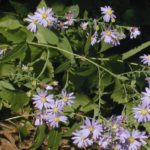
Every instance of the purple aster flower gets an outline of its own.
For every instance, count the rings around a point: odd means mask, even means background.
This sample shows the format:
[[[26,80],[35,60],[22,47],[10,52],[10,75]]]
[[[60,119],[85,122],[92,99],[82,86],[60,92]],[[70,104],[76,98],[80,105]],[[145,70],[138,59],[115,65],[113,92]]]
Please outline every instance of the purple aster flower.
[[[49,106],[49,109],[47,109],[48,112],[52,114],[55,114],[62,113],[63,107],[60,101],[58,99],[57,101],[53,101]]]
[[[112,141],[112,140],[111,136],[105,137],[107,136],[103,136],[99,138],[99,143],[98,141],[99,146],[105,149],[107,149]]]
[[[145,79],[148,83],[150,89],[150,77],[147,77],[147,78]]]
[[[109,22],[111,20],[113,22],[115,22],[116,15],[115,17],[114,12],[110,6],[104,6],[106,7],[102,7],[100,8],[103,15],[103,18],[105,22]]]
[[[67,21],[64,22],[65,25],[67,25],[71,26],[73,24],[74,20],[74,13],[73,12],[69,12],[65,15],[67,20]]]
[[[133,108],[134,118],[137,119],[138,122],[146,122],[150,121],[150,104],[149,106],[141,104],[142,105],[140,105],[137,107]]]
[[[144,64],[148,64],[149,67],[150,65],[150,55],[145,55],[145,54],[142,56],[140,56],[141,62]]]
[[[130,33],[130,39],[133,39],[137,37],[137,36],[141,34],[141,33],[137,27],[132,27],[129,29]]]
[[[143,95],[141,99],[142,100],[142,104],[147,106],[150,105],[150,88],[145,88],[145,92],[142,92],[142,96]]]
[[[125,143],[127,138],[128,138],[128,131],[126,130],[122,127],[118,127],[115,131],[115,140],[119,141],[121,143]]]
[[[35,104],[35,108],[36,107],[41,110],[42,110],[44,106],[44,108],[49,108],[51,103],[53,103],[54,102],[53,97],[55,96],[51,95],[48,95],[47,91],[40,91],[40,93],[39,91],[37,95],[33,95],[33,99],[32,97],[33,101],[33,104]]]
[[[91,40],[91,44],[92,46],[99,42],[98,38],[98,34],[96,30],[95,33],[92,35]]]
[[[37,115],[35,122],[36,127],[37,126],[41,125],[45,123],[49,120],[49,115],[50,115],[47,111],[43,111],[41,114]]]
[[[85,148],[92,145],[93,144],[93,140],[90,139],[85,136],[82,131],[77,131],[73,133],[73,135],[72,139],[74,144],[75,144],[80,148]]]
[[[61,98],[60,102],[61,102],[63,106],[68,106],[66,105],[70,106],[75,102],[73,101],[75,98],[73,91],[72,93],[67,93],[66,91],[62,90],[61,94]]]
[[[57,19],[53,17],[53,13],[54,14],[51,8],[48,8],[48,9],[44,7],[42,8],[37,9],[36,13],[35,11],[35,16],[39,24],[45,27],[50,26],[51,27],[56,21],[57,23]]]
[[[34,14],[33,16],[29,15],[28,14],[28,18],[25,19],[25,21],[29,22],[29,26],[28,24],[27,29],[31,31],[32,32],[36,32],[37,30],[37,22],[38,24],[37,19]]]
[[[85,122],[84,120],[84,125],[81,126],[82,132],[83,130],[83,134],[85,137],[89,137],[87,136],[92,135],[92,138],[96,139],[100,136],[102,131],[103,131],[103,129],[102,125],[99,124],[98,121],[97,121],[93,119],[90,121],[89,118],[86,118]]]
[[[120,44],[119,40],[120,40],[118,36],[119,32],[118,34],[117,30],[108,29],[104,31],[102,31],[101,36],[101,40],[104,40],[105,43],[111,44],[115,46]]]
[[[133,130],[132,133],[128,132],[128,140],[127,138],[128,143],[127,146],[128,150],[139,150],[142,146],[146,145],[146,141],[144,140],[147,140],[148,137],[145,135],[145,132],[140,132],[136,130]]]
[[[50,115],[49,118],[48,123],[49,123],[51,127],[56,128],[54,127],[58,128],[60,123],[62,122],[63,123],[67,123],[67,117],[59,114],[52,114],[54,115]]]

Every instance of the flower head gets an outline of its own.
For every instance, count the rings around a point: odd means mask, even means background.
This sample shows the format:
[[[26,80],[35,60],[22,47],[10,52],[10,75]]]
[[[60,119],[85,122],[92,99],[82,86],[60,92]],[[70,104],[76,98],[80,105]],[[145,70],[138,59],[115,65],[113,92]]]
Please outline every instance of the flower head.
[[[102,125],[99,124],[98,121],[97,121],[93,119],[90,121],[89,118],[86,118],[85,122],[84,120],[84,125],[81,126],[81,128],[83,132],[84,136],[89,137],[87,136],[92,135],[93,138],[96,139],[100,136],[102,131],[103,131],[103,129]]]
[[[66,91],[62,90],[61,94],[61,98],[60,102],[61,102],[63,106],[68,106],[66,105],[70,106],[75,102],[73,101],[75,98],[73,91],[72,93],[67,93]]]
[[[137,27],[132,27],[129,29],[130,33],[130,39],[133,39],[137,37],[137,36],[141,34],[141,33]]]
[[[95,31],[91,38],[91,44],[92,46],[99,42],[98,38],[98,34],[97,31]]]
[[[115,46],[120,44],[119,39],[120,41],[119,35],[118,37],[119,33],[116,31],[118,30],[106,29],[108,30],[102,31],[101,36],[101,40],[104,40],[105,43],[111,44]]]
[[[115,17],[114,12],[110,6],[104,6],[106,7],[102,7],[100,8],[103,15],[103,18],[105,22],[109,22],[110,21],[115,22],[116,15]]]
[[[143,64],[148,64],[149,67],[150,65],[150,54],[148,55],[143,54],[145,55],[141,56],[140,55],[141,61]]]
[[[77,131],[73,133],[73,135],[72,139],[74,144],[75,144],[80,148],[85,148],[92,145],[93,144],[93,140],[90,139],[85,136],[82,131]]]
[[[42,8],[37,9],[36,13],[35,11],[35,16],[39,24],[45,27],[50,26],[50,27],[53,26],[54,23],[57,22],[57,19],[53,17],[53,13],[54,14],[51,8],[48,8],[48,9],[44,7]]]
[[[44,108],[49,108],[51,103],[53,103],[54,102],[53,97],[55,96],[51,95],[48,95],[47,91],[40,91],[40,93],[39,91],[37,95],[33,95],[33,99],[32,97],[33,101],[33,104],[35,104],[35,108],[36,107],[41,110],[42,110],[44,106]]]
[[[137,119],[138,122],[146,122],[150,121],[150,104],[149,106],[141,104],[142,105],[140,105],[137,107],[133,108],[134,118]]]
[[[145,134],[145,132],[140,132],[136,130],[134,130],[130,133],[129,131],[128,134],[127,144],[128,142],[127,146],[128,150],[136,150],[140,149],[140,147],[145,145],[146,144],[145,140],[148,138]]]
[[[49,118],[48,122],[51,127],[56,128],[54,127],[58,128],[60,123],[62,122],[63,123],[67,123],[67,117],[60,114],[53,114],[49,116]]]
[[[88,22],[82,22],[80,25],[80,27],[84,30],[86,30],[88,25]]]
[[[36,32],[37,31],[37,27],[38,21],[35,15],[30,16],[32,15],[28,15],[28,18],[25,19],[25,21],[29,22],[29,26],[28,24],[27,29],[31,31],[32,32]]]
[[[150,88],[145,88],[145,92],[142,92],[142,96],[143,95],[141,99],[142,100],[142,104],[147,106],[150,105]]]
[[[150,77],[147,77],[147,78],[145,79],[148,83],[150,89]]]

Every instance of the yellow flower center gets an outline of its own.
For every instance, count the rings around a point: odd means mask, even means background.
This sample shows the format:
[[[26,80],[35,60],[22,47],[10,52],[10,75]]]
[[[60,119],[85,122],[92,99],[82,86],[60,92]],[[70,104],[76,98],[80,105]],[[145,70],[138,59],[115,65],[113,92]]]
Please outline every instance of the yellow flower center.
[[[131,138],[128,138],[128,140],[130,144],[134,143],[135,139],[133,137],[129,137]]]
[[[113,130],[117,129],[118,125],[116,124],[115,123],[112,127],[112,129],[115,129]]]
[[[55,122],[59,122],[60,121],[59,117],[58,117],[54,119]]]
[[[54,107],[53,110],[54,113],[57,113],[58,112],[58,108],[56,107]]]
[[[148,60],[150,60],[150,55],[147,56]]]
[[[142,115],[146,116],[148,113],[147,109],[142,109],[141,112]]]
[[[63,99],[64,102],[67,102],[68,101],[68,97],[66,96],[64,96]]]
[[[112,150],[118,150],[117,147],[113,147]]]
[[[113,12],[112,9],[108,9],[107,13],[108,15],[112,15]]]
[[[46,97],[42,97],[41,100],[42,103],[45,103],[46,101]]]
[[[89,131],[92,132],[94,131],[94,127],[92,125],[90,128],[89,126]]]
[[[43,13],[42,16],[43,19],[46,19],[47,17],[47,13]]]
[[[107,30],[106,33],[107,36],[111,36],[111,31],[109,30]]]

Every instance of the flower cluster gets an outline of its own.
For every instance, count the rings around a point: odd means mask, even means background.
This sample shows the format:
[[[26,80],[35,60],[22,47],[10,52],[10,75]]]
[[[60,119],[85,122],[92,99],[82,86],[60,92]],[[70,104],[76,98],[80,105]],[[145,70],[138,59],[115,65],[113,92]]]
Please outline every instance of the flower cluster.
[[[134,117],[138,122],[142,123],[149,122],[150,120],[150,78],[146,78],[146,79],[148,82],[149,87],[147,87],[145,88],[145,92],[142,92],[141,102],[137,107],[133,108]],[[147,63],[150,67],[150,55],[148,55],[148,56],[144,54],[144,55],[139,58],[141,58],[143,63],[145,64]]]
[[[55,127],[58,128],[60,123],[67,123],[67,118],[64,114],[63,111],[65,106],[71,106],[74,102],[74,98],[75,98],[73,93],[67,93],[66,91],[62,91],[60,97],[59,95],[59,99],[53,94],[49,94],[48,90],[52,90],[52,86],[49,85],[45,86],[46,90],[44,91],[39,91],[35,96],[34,94],[32,99],[35,106],[39,111],[40,112],[37,116],[36,120],[35,121],[35,125],[43,125],[41,124],[46,123],[52,127],[55,128]]]
[[[79,128],[81,129],[73,133],[73,138],[72,136],[73,143],[79,147],[80,148],[85,148],[93,145],[94,144],[100,145],[98,146],[103,149],[116,150],[137,150],[141,148],[142,146],[146,145],[146,141],[148,137],[145,133],[146,132],[141,132],[137,130],[130,131],[126,129],[123,125],[123,121],[127,120],[126,119],[126,118],[122,116],[114,117],[115,116],[111,117],[108,123],[105,123],[105,125],[99,124],[98,120],[93,120],[95,119],[89,120],[91,119],[87,118],[84,120],[84,124]]]
[[[133,39],[137,37],[140,33],[139,29],[135,27],[128,27],[130,28],[124,27],[119,27],[119,28],[112,25],[115,21],[116,17],[114,13],[114,10],[109,6],[105,6],[100,8],[102,15],[103,20],[100,21],[102,22],[99,22],[94,19],[93,22],[94,33],[93,34],[91,37],[91,44],[92,46],[101,41],[105,41],[104,42],[113,46],[116,46],[120,44],[120,40],[121,40],[127,37],[126,36],[123,31],[122,28],[127,29],[130,33],[130,38]],[[47,8],[43,7],[43,8],[36,9],[38,10],[33,14],[35,15],[29,15],[27,16],[29,17],[24,20],[30,23],[29,24],[27,27],[31,32],[36,32],[38,27],[38,24],[48,28],[53,26],[57,28],[63,29],[67,29],[69,26],[73,25],[75,20],[74,17],[75,17],[73,12],[69,11],[69,12],[65,14],[65,17],[60,17],[58,18],[54,17],[54,13],[51,8]],[[81,22],[80,25],[81,29],[85,31],[90,35],[88,32],[88,25],[90,28],[89,24],[91,24],[90,21],[83,21],[85,22]],[[80,18],[79,21],[80,23]],[[101,28],[101,32],[100,30]]]
[[[30,23],[29,24],[27,27],[31,32],[36,32],[37,30],[37,25],[42,25],[44,27],[52,27],[56,22],[57,24],[57,18],[54,17],[54,14],[51,8],[46,8],[45,7],[37,9],[37,11],[33,14],[35,15],[29,15],[27,16],[29,17],[24,20]]]

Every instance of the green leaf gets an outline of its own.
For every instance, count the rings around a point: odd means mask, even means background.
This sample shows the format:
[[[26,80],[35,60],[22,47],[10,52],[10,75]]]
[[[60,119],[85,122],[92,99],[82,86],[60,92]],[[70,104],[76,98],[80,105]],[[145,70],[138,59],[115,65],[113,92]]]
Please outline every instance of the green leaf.
[[[41,145],[46,137],[46,126],[44,125],[40,125],[42,126],[38,126],[35,139],[34,143],[30,149],[31,150],[37,150]]]
[[[126,52],[122,54],[122,58],[123,60],[127,59],[140,52],[146,48],[150,46],[150,41],[146,42],[141,45]]]
[[[100,52],[104,52],[110,49],[112,46],[108,44],[103,41],[101,41],[101,47]]]
[[[85,44],[84,48],[84,52],[86,56],[87,55],[89,54],[89,50],[91,43],[91,36],[88,36],[88,37]]]
[[[5,55],[5,57],[2,57],[4,58],[0,61],[4,62],[13,61],[18,58],[18,59],[23,60],[25,56],[26,52],[26,51],[28,48],[26,44],[22,44],[24,45],[21,44],[19,45],[18,45],[12,50]]]
[[[0,29],[0,33],[6,38],[8,42],[19,43],[26,41],[26,37],[27,37],[26,33],[20,30],[6,30]]]
[[[47,5],[45,1],[46,0],[41,0],[37,8],[47,7]]]
[[[74,61],[74,58],[72,48],[68,40],[64,35],[63,38],[61,38],[59,42],[58,47],[63,49],[67,52],[60,51],[65,57],[73,61]],[[70,53],[67,53],[68,52]]]
[[[18,28],[22,26],[20,23],[15,17],[11,16],[6,16],[2,18],[0,18],[0,28],[3,28],[13,30]]]
[[[0,97],[5,100],[9,102],[11,105],[12,110],[15,112],[16,112],[18,111],[26,105],[27,105],[29,101],[29,97],[27,97],[27,95],[22,91],[16,90],[18,91],[12,91],[4,89],[3,88],[1,92],[0,90]]]
[[[38,29],[37,33],[34,35],[37,37],[38,41],[38,43],[48,44],[57,45],[58,43],[58,39],[56,35],[49,29],[45,28],[41,26],[39,26]]]
[[[69,128],[69,130],[62,136],[65,137],[71,137],[73,132],[80,128],[80,126],[81,126],[83,122],[79,122],[81,123],[76,123],[71,126],[71,128]]]
[[[12,0],[9,1],[10,3],[13,7],[18,15],[25,16],[26,16],[28,12],[28,8],[27,5],[26,5],[22,3],[17,2]]]
[[[49,134],[48,137],[48,147],[52,149],[50,150],[58,150],[59,144],[62,137],[61,133],[57,130],[56,129],[52,129]]]
[[[71,65],[70,61],[65,61],[67,62],[64,62],[58,66],[55,70],[55,74],[56,74],[66,71]]]
[[[15,69],[15,68],[12,64],[8,64],[0,63],[0,76],[9,76],[11,72],[12,73]]]
[[[78,5],[74,5],[68,8],[70,9],[68,11],[73,13],[74,14],[74,18],[76,18],[79,14],[79,6]]]
[[[12,90],[16,90],[15,89],[13,86],[13,85],[6,81],[0,81],[0,86],[6,89]]]
[[[87,96],[83,94],[77,94],[75,99],[74,102],[74,106],[73,104],[74,108],[78,108],[80,106],[84,107],[85,106],[91,101],[88,96]]]
[[[126,96],[125,93],[124,88],[121,82],[119,81],[121,80],[116,79],[115,82],[115,86],[112,94],[111,97],[113,100],[113,101],[118,103],[121,104],[127,103],[127,101],[128,101]]]
[[[147,132],[150,133],[150,122],[146,122],[148,123],[144,123],[143,125],[146,129]]]

